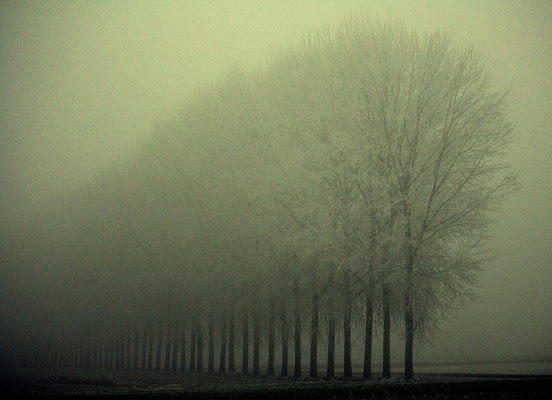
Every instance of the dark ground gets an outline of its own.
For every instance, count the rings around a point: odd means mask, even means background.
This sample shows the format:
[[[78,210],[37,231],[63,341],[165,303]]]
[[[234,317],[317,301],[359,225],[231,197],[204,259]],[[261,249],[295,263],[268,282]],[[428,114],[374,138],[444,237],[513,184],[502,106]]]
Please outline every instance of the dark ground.
[[[215,374],[204,373],[186,374],[119,371],[91,372],[86,373],[70,372],[11,371],[3,369],[0,373],[0,391],[12,398],[48,398],[55,399],[68,398],[121,399],[252,399],[260,398],[293,400],[298,399],[510,399],[552,399],[552,376],[446,375],[420,375],[411,381],[405,381],[401,378],[363,380],[355,379],[344,381],[340,379],[330,380],[306,378],[301,379],[285,378],[269,378],[261,376],[245,376],[237,374]]]

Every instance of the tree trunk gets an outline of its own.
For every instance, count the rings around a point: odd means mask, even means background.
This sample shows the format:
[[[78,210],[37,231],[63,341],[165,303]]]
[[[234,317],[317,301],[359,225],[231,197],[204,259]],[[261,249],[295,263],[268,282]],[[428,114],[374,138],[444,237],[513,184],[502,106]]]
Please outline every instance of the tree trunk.
[[[164,325],[166,326],[161,329],[162,339],[162,346],[163,356],[162,358],[163,362],[161,370],[166,371],[170,370],[170,344],[169,325]]]
[[[190,352],[189,371],[191,372],[195,372],[196,368],[196,335],[197,337],[195,323],[192,322],[190,342]]]
[[[405,364],[405,370],[404,374],[406,379],[413,379],[413,353],[414,331],[414,322],[412,298],[412,280],[414,261],[413,250],[409,247],[406,269],[406,280],[405,303],[405,356],[404,360]]]
[[[327,372],[326,374],[328,378],[333,378],[335,375],[335,359],[336,327],[336,321],[334,315],[330,309],[330,313],[328,325],[328,344],[327,367]]]
[[[383,308],[383,377],[388,379],[391,375],[390,352],[390,338],[391,326],[390,303],[390,295],[387,283],[383,282],[383,292],[382,296]]]
[[[94,343],[92,338],[90,334],[86,334],[88,335],[83,335],[84,342],[84,349],[83,366],[86,370],[92,368],[94,360]],[[46,365],[44,358],[38,353],[33,355],[34,365],[35,367],[44,368]],[[47,346],[47,345],[43,347],[47,350]]]
[[[104,338],[103,350],[104,354],[103,356],[104,358],[104,364],[107,369],[111,368],[112,355],[111,350],[111,341],[112,339],[110,334]],[[66,353],[65,351],[66,341],[62,341],[60,344],[60,360],[59,367],[61,368],[65,365],[66,359]]]
[[[141,346],[142,345],[141,334],[142,331],[140,325],[137,324],[134,329],[134,364],[133,368],[137,370],[141,369],[140,365],[142,361],[142,357]]]
[[[98,346],[97,338],[89,334],[88,343],[89,350],[88,367],[93,369],[98,367],[97,362],[97,352]],[[51,342],[45,345],[46,352],[47,351],[46,355],[46,359],[43,359],[40,366],[42,368],[49,368],[52,366],[51,357]]]
[[[173,323],[172,328],[172,367],[172,371],[176,371],[175,372],[179,370],[179,362],[178,357],[180,344],[178,326],[176,323]]]
[[[173,347],[172,324],[168,323],[166,327],[166,342],[165,355],[166,353],[165,362],[165,370],[168,371],[172,371],[173,351]]]
[[[275,302],[274,298],[270,298],[269,309],[268,334],[268,356],[267,375],[272,377],[275,373],[275,317]]]
[[[328,282],[328,288],[329,300],[328,315],[329,313],[328,330],[327,367],[326,376],[329,378],[333,378],[335,375],[335,354],[336,332],[336,325],[335,312],[333,308],[334,295],[335,291],[334,282],[334,274],[333,270],[329,273]]]
[[[156,370],[159,371],[164,371],[165,367],[165,339],[162,325],[159,322],[159,325],[157,329],[157,365]]]
[[[184,322],[181,327],[180,338],[180,367],[181,371],[185,371],[186,369],[186,325]]]
[[[366,304],[365,327],[365,349],[364,362],[363,379],[372,379],[372,358],[373,336],[373,302],[374,286],[371,281],[366,287]],[[371,232],[370,237],[370,247],[371,251],[370,256],[370,263],[369,270],[372,271],[375,266],[376,261],[378,224],[376,216],[376,212],[373,207],[370,211]]]
[[[301,377],[301,323],[300,304],[298,284],[296,280],[294,289],[295,293],[295,314],[294,337],[294,348],[295,352],[294,354],[295,358],[294,369],[294,377]]]
[[[248,312],[247,308],[244,308],[243,323],[243,332],[242,355],[242,374],[249,374],[248,362],[249,348],[249,331],[248,316]]]
[[[150,354],[149,367],[151,371],[155,371],[157,363],[156,338],[156,332],[154,323],[151,327],[149,334],[150,334],[149,340],[150,350],[149,348]]]
[[[318,353],[318,334],[319,320],[318,309],[319,307],[318,300],[319,302],[318,293],[314,293],[313,298],[312,310],[311,321],[311,341],[310,364],[310,377],[317,377]]]
[[[173,335],[172,328],[172,324],[168,322],[166,329],[166,336],[167,340],[166,341],[167,345],[165,350],[166,356],[166,363],[165,363],[167,372],[168,371],[172,371],[172,367],[174,351],[173,345],[174,345]]]
[[[117,367],[115,367],[119,370],[124,369],[124,361],[125,339],[125,333],[124,331],[120,331],[118,335],[117,342]]]
[[[405,360],[404,358],[405,366],[405,379],[413,379],[413,340],[414,342],[413,334],[414,326],[413,319],[413,314],[411,306],[407,306],[407,309],[405,315],[405,327],[406,331],[405,344]]]
[[[120,356],[121,352],[120,339],[120,332],[116,332],[116,336],[114,337],[113,344],[113,369],[115,370],[119,370],[120,368]]]
[[[132,346],[133,343],[132,338],[132,330],[129,324],[125,327],[124,340],[124,369],[131,369]],[[86,361],[86,354],[84,357],[84,361]]]
[[[282,347],[282,357],[281,376],[288,376],[289,352],[289,346],[288,348],[289,340],[289,328],[287,318],[287,312],[285,300],[283,294],[281,297],[280,311],[281,323]]]
[[[80,346],[81,350],[81,357],[80,367],[83,368],[89,368],[88,364],[89,356],[88,358],[89,348],[89,344],[88,339],[84,333],[81,337],[81,342]],[[34,354],[29,361],[32,365],[36,360],[36,356]]]
[[[227,341],[226,332],[226,320],[225,316],[221,316],[221,345],[220,349],[219,366],[219,372],[222,373],[226,372],[226,339]]]
[[[373,317],[372,292],[368,287],[366,294],[366,310],[365,333],[365,348],[364,361],[363,378],[367,379],[371,378],[372,348],[373,324]]]
[[[153,338],[152,329],[150,325],[146,328],[145,336],[144,341],[145,339],[145,370],[153,370]]]
[[[156,343],[156,354],[155,361],[156,359],[155,368],[153,369],[160,371],[162,368],[162,344],[163,346],[162,339],[162,329],[160,324],[158,324],[156,331],[155,329]]]
[[[114,341],[113,332],[110,332],[109,336],[106,340],[106,366],[110,369],[114,369],[113,358],[113,351],[114,347],[113,345]],[[66,340],[62,342],[62,347],[63,349],[62,354],[63,354],[61,366],[63,367],[68,365],[68,359],[67,348],[68,344]]]
[[[197,323],[197,334],[196,332],[197,340],[197,357],[196,355],[197,361],[197,366],[196,368],[197,372],[203,372],[203,336],[202,323],[201,314],[198,314]]]
[[[257,309],[254,313],[253,336],[253,375],[260,375],[260,317]]]
[[[141,325],[136,325],[135,332],[135,360],[134,367],[137,371],[142,369],[143,355],[143,351],[142,347],[143,343],[142,336],[142,330]],[[97,364],[99,354],[98,354],[96,350],[96,362]]]
[[[352,310],[351,299],[351,285],[349,271],[346,269],[344,277],[345,302],[344,319],[344,326],[343,324],[344,332],[344,378],[352,378],[352,362],[351,353],[352,349],[351,344],[351,314]]]
[[[230,314],[229,329],[229,341],[228,345],[229,349],[228,358],[229,358],[228,363],[228,367],[229,371],[235,371],[235,320],[233,307]]]
[[[208,337],[208,368],[209,372],[214,372],[215,370],[214,359],[214,317],[212,311],[209,316]]]
[[[156,326],[155,328],[154,326],[152,333],[153,337],[152,342],[153,340],[153,348],[154,354],[152,358],[153,366],[153,370],[159,370],[160,360],[160,338],[158,326]]]
[[[158,344],[159,337],[155,324],[152,328],[151,333],[151,370],[153,371],[157,370],[157,367],[159,363],[159,342]]]
[[[102,368],[104,367],[103,346],[103,335],[100,335],[96,340],[96,368]],[[58,363],[56,359],[53,359],[54,363]],[[54,345],[56,350],[58,345]],[[143,343],[141,340],[140,344],[143,345]],[[142,358],[143,356],[143,348],[142,350]],[[141,332],[143,333],[143,329]]]

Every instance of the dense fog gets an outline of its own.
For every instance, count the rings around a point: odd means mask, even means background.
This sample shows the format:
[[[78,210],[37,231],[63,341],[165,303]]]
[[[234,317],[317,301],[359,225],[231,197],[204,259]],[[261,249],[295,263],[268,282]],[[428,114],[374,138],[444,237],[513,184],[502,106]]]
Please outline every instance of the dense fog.
[[[213,342],[217,359],[232,324],[236,346],[236,367],[242,359],[242,322],[249,320],[252,368],[259,356],[264,369],[271,357],[265,348],[276,345],[276,365],[281,365],[281,343],[289,339],[290,374],[293,369],[294,331],[300,317],[303,365],[308,365],[316,330],[319,363],[325,365],[332,323],[336,325],[336,363],[342,365],[347,323],[351,324],[352,363],[363,363],[368,314],[373,316],[373,363],[381,364],[386,303],[391,331],[391,362],[403,363],[409,311],[413,319],[414,363],[428,361],[551,359],[552,219],[552,7],[544,2],[383,2],[100,2],[19,2],[0,4],[1,109],[0,114],[0,350],[3,363],[56,362],[52,353],[88,337],[93,344],[122,334],[134,339],[151,334],[162,344],[185,332],[188,343],[203,331],[205,369]],[[461,138],[444,147],[448,132]]]

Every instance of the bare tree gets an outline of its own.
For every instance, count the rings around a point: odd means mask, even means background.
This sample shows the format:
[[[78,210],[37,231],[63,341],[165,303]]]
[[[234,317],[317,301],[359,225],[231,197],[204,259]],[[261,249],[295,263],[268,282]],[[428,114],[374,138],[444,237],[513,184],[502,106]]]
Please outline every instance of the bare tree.
[[[415,331],[422,340],[432,314],[420,311],[427,308],[436,311],[451,306],[444,296],[440,301],[432,295],[434,304],[414,304],[424,298],[415,284],[424,270],[420,262],[420,253],[438,248],[446,256],[466,261],[449,263],[456,273],[431,276],[436,283],[430,288],[446,287],[460,299],[469,292],[461,290],[477,270],[479,253],[492,208],[516,188],[516,178],[500,159],[513,133],[507,110],[507,92],[497,85],[486,70],[482,56],[475,49],[458,46],[446,34],[439,32],[423,36],[409,31],[402,25],[395,22],[372,24],[361,18],[346,23],[333,32],[326,31],[310,37],[303,45],[274,61],[267,76],[279,83],[263,89],[271,99],[270,108],[278,117],[265,121],[268,156],[277,159],[277,167],[297,171],[293,180],[289,171],[282,174],[286,183],[283,204],[302,236],[299,242],[306,246],[324,243],[319,232],[346,247],[349,261],[365,259],[350,245],[369,237],[374,222],[370,216],[377,213],[377,242],[356,248],[381,254],[379,270],[382,288],[384,333],[384,375],[390,375],[390,324],[394,298],[401,296],[405,338],[405,376],[411,379],[413,372],[413,348]],[[317,185],[345,200],[326,203],[329,213],[337,216],[344,233],[341,237],[316,216],[323,214],[324,195],[313,196],[312,185]],[[345,374],[350,374],[347,348],[349,319],[345,308]],[[349,224],[364,219],[353,228]],[[344,281],[346,288],[350,283],[345,275]],[[345,299],[352,292],[344,290]]]
[[[417,289],[415,285],[421,272],[420,252],[437,244],[444,254],[457,253],[461,241],[464,256],[475,257],[474,262],[458,263],[454,267],[470,269],[477,264],[478,250],[489,222],[489,213],[497,203],[516,188],[516,178],[500,158],[511,139],[513,130],[506,105],[507,92],[496,85],[485,68],[483,57],[472,48],[458,48],[447,35],[439,32],[423,37],[414,35],[400,25],[391,23],[377,26],[364,33],[373,46],[372,55],[369,61],[369,76],[364,87],[365,106],[356,132],[351,132],[351,137],[361,150],[363,167],[372,170],[384,186],[397,213],[397,223],[402,231],[398,239],[403,253],[402,262],[405,336],[405,376],[410,379],[413,374],[413,349],[415,332],[420,332],[421,321],[415,321],[415,309],[427,305],[414,303]],[[462,280],[449,283],[451,287],[464,285]],[[434,279],[447,279],[451,276],[437,275]]]

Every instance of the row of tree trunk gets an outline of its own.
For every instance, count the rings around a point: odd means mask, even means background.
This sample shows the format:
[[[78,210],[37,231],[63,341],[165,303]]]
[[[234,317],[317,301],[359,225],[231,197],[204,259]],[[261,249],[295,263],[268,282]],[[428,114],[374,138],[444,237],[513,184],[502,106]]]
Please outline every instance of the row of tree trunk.
[[[126,369],[180,372],[218,372],[235,371],[239,368],[243,374],[261,375],[261,312],[252,312],[244,307],[241,314],[241,366],[237,366],[236,356],[237,322],[233,312],[222,316],[211,313],[205,322],[199,313],[190,319],[188,325],[183,324],[138,326],[123,328],[107,335],[81,334],[78,339],[68,340],[59,335],[58,340],[49,343],[41,362],[44,366],[51,367]],[[272,376],[278,373],[282,376],[290,376],[290,345],[294,346],[293,377],[303,376],[302,365],[302,312],[299,301],[295,301],[293,310],[287,310],[288,303],[282,298],[278,307],[275,299],[269,300],[266,321],[267,332],[266,375]],[[353,376],[351,350],[351,302],[348,302],[340,319],[335,311],[329,312],[327,323],[327,361],[326,377],[335,378],[336,350],[337,323],[343,328],[343,376],[348,378]],[[318,377],[320,323],[320,295],[314,292],[311,308],[309,376]],[[366,295],[365,343],[363,377],[369,379],[372,375],[372,352],[373,308],[370,293]],[[383,336],[383,377],[390,377],[390,315],[384,301]],[[280,371],[276,370],[277,334],[280,333],[281,355]],[[250,329],[252,329],[252,359],[250,355]],[[277,331],[277,307],[280,315],[279,333]],[[218,346],[218,364],[214,361]],[[389,295],[388,290],[384,290],[384,298]],[[204,355],[205,343],[207,354],[206,361]],[[292,311],[291,318],[287,317],[288,311]],[[288,325],[293,321],[293,329]],[[294,290],[295,295],[299,296],[298,291]]]

